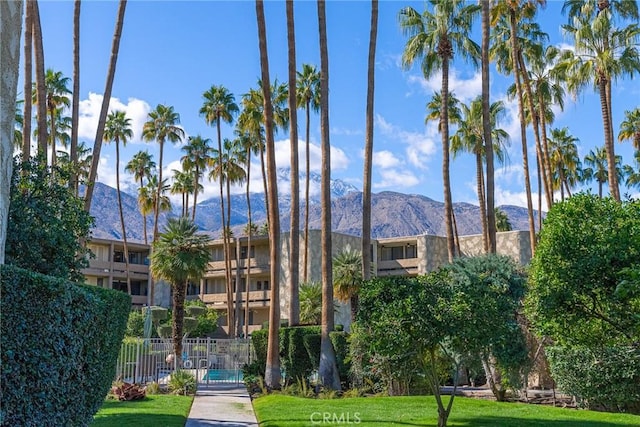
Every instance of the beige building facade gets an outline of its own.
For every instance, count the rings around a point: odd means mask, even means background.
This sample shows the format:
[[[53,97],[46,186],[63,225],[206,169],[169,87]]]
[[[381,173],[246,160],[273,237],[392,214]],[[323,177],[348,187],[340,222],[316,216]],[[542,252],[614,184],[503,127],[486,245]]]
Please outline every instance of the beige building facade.
[[[249,321],[249,331],[260,329],[263,323],[268,320],[271,298],[269,238],[265,236],[252,237],[250,248],[247,237],[231,238],[230,254],[234,306],[241,304],[237,312],[244,323],[248,298]],[[448,262],[446,237],[431,235],[420,235],[372,240],[371,249],[373,269],[378,276],[415,276],[435,270]],[[199,283],[189,284],[187,292],[187,299],[200,299],[210,307],[220,312],[220,326],[228,333],[225,314],[227,307],[224,246],[222,240],[213,240],[209,246],[210,261],[206,271]],[[94,239],[88,246],[95,255],[84,272],[87,283],[103,287],[127,291],[126,274],[122,242],[109,240]],[[149,245],[129,243],[129,266],[132,285],[132,302],[135,307],[146,305],[150,278],[148,265]],[[529,264],[531,257],[528,230],[497,233],[497,252],[512,258],[521,265]],[[280,300],[281,318],[286,319],[290,303],[289,281],[290,271],[289,249],[290,241],[288,233],[283,233],[280,240]],[[308,282],[321,282],[321,230],[309,230]],[[360,237],[337,233],[332,233],[333,256],[348,248],[362,250]],[[459,237],[461,250],[465,257],[482,254],[482,235],[472,235]],[[171,288],[167,283],[159,282],[155,284],[154,305],[171,306]],[[350,321],[350,306],[339,302],[335,320],[337,324],[343,324],[348,330]],[[303,254],[305,241],[300,235],[300,260],[298,267],[300,282],[304,276]]]

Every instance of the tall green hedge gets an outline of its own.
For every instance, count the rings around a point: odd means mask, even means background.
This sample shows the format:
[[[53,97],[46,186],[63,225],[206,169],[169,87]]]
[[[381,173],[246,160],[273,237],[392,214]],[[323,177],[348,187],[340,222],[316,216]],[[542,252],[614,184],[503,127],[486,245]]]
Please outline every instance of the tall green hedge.
[[[0,323],[2,403],[0,413],[0,425],[41,426],[75,426],[88,425],[100,407],[109,389],[115,373],[117,358],[124,333],[131,302],[129,296],[125,293],[72,283],[3,264],[0,268],[0,291],[2,295],[0,306],[1,319]]]
[[[295,327],[280,328],[280,346],[281,364],[285,371],[286,379],[289,384],[300,379],[305,379],[309,377],[314,369],[317,369],[309,358],[307,350],[304,343],[304,337],[308,335],[316,335],[320,333],[320,326],[299,326]]]

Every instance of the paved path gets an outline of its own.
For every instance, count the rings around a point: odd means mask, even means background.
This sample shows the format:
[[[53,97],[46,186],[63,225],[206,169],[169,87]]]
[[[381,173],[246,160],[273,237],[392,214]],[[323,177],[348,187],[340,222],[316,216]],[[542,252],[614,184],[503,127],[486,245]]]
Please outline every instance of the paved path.
[[[185,427],[259,427],[253,410],[250,398],[244,385],[242,384],[218,384],[206,386],[200,385],[193,402]]]

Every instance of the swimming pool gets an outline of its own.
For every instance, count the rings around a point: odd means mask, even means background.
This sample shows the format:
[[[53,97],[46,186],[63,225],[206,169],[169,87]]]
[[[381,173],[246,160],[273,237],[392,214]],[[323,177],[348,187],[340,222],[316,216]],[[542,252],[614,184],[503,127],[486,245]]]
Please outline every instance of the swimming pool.
[[[239,382],[243,380],[243,374],[241,370],[225,369],[208,369],[204,376],[202,380],[205,381],[211,381],[234,382]]]

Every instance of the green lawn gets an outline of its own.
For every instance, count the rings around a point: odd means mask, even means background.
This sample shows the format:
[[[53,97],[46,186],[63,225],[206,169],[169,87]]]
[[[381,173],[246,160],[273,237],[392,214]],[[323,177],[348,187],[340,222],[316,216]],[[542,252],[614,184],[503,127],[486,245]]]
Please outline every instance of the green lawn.
[[[293,427],[315,425],[338,425],[351,423],[363,427],[402,426],[437,426],[437,407],[433,397],[416,396],[408,397],[375,397],[328,400],[308,399],[279,395],[267,395],[254,400],[253,405],[261,427]],[[640,426],[640,416],[558,408],[530,404],[508,403],[456,397],[448,424],[450,426],[479,427],[587,427]]]
[[[113,400],[106,400],[101,408],[95,416],[91,427],[110,427],[114,426],[123,427],[127,426],[136,427],[184,427],[193,401],[193,396],[159,395],[149,395],[144,400],[124,402]]]

